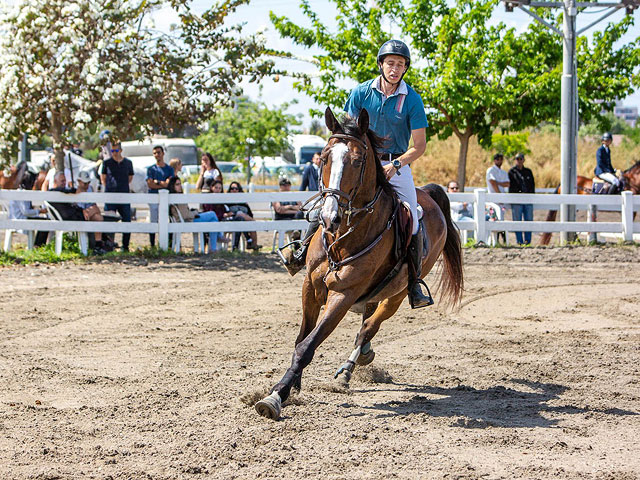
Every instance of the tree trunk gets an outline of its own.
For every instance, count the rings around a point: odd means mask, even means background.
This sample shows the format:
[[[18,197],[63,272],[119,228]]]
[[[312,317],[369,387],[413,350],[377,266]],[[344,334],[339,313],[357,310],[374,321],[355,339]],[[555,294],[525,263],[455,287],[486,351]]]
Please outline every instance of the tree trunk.
[[[458,136],[460,142],[460,146],[458,162],[458,167],[457,180],[461,193],[464,189],[466,178],[466,166],[468,150],[469,142],[471,135],[470,131],[465,131],[462,135]]]
[[[54,164],[56,171],[64,171],[64,157],[62,133],[62,125],[58,114],[52,111],[51,122],[51,132],[53,143],[53,149],[55,157]]]

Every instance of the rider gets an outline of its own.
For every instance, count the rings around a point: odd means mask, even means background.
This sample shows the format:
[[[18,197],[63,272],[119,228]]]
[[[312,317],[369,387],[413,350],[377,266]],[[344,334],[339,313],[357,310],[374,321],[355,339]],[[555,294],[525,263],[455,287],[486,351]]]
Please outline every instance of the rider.
[[[364,107],[368,111],[370,119],[370,128],[378,135],[387,139],[385,151],[380,154],[380,159],[387,177],[401,200],[409,204],[413,220],[412,238],[409,248],[409,298],[412,309],[428,306],[434,303],[430,295],[423,294],[420,285],[421,259],[423,247],[423,241],[417,218],[417,196],[410,167],[410,163],[422,155],[426,147],[426,134],[425,129],[428,125],[423,103],[421,97],[402,80],[411,63],[410,52],[406,44],[398,40],[390,40],[383,44],[378,51],[377,60],[380,76],[359,85],[353,89],[345,106],[345,111],[355,119]],[[303,246],[285,259],[285,265],[292,275],[302,268],[305,260],[307,244],[303,241]],[[316,221],[310,227],[305,239],[317,229]],[[409,139],[413,139],[413,146],[409,148]]]
[[[615,174],[615,170],[612,166],[610,152],[610,146],[612,142],[612,137],[611,133],[607,132],[602,135],[602,144],[597,151],[596,157],[597,163],[594,172],[597,177],[607,182],[612,185],[607,193],[611,194],[619,192],[621,186],[620,181]]]

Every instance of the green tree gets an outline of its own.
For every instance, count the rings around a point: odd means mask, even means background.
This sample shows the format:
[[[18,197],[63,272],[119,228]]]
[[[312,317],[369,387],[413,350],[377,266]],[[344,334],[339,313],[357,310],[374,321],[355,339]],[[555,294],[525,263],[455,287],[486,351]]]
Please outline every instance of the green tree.
[[[260,101],[252,101],[246,97],[241,97],[235,102],[235,106],[225,108],[209,120],[207,131],[196,138],[196,144],[204,150],[210,152],[220,161],[239,161],[247,168],[249,148],[252,156],[273,156],[280,155],[289,146],[288,137],[294,132],[291,128],[301,123],[294,115],[286,113],[290,103],[284,103],[278,107],[270,108]]]
[[[377,76],[376,54],[380,45],[389,38],[387,25],[396,25],[406,36],[412,50],[413,64],[405,78],[423,98],[429,119],[428,137],[437,136],[442,139],[455,135],[459,141],[458,182],[464,186],[469,141],[474,135],[485,148],[491,146],[492,135],[498,127],[504,132],[517,131],[560,116],[560,84],[562,65],[562,45],[556,36],[534,21],[521,35],[503,24],[492,22],[490,17],[499,0],[413,0],[406,6],[401,0],[390,0],[373,5],[367,0],[336,0],[338,31],[334,34],[320,21],[307,0],[302,0],[301,8],[311,21],[311,27],[306,28],[272,13],[271,20],[281,35],[304,47],[319,47],[326,53],[315,55],[312,60],[319,72],[315,81],[311,76],[295,72],[286,72],[296,77],[295,88],[309,95],[318,103],[340,108],[344,105],[349,91],[337,87],[345,78],[361,82]],[[636,42],[614,49],[613,45],[633,24],[633,18],[626,18],[618,24],[610,24],[602,35],[595,35],[592,44],[581,38],[578,44],[580,74],[591,77],[580,82],[580,114],[585,117],[596,116],[596,100],[610,102],[616,97],[625,97],[638,83],[638,77],[633,74],[640,62]],[[539,13],[558,24],[562,18],[552,19],[548,11]],[[292,58],[289,52],[271,52],[275,55]],[[597,64],[607,66],[598,71]]]
[[[82,2],[71,0],[18,0],[10,6],[3,2],[0,8],[0,162],[8,162],[16,152],[18,140],[25,131],[36,137],[49,134],[53,141],[57,168],[61,168],[63,159],[62,147],[85,129],[94,129],[101,124],[113,125],[121,137],[138,133],[169,132],[177,125],[192,124],[210,116],[219,105],[227,104],[238,93],[237,82],[247,74],[254,80],[270,70],[272,62],[260,60],[263,42],[260,37],[241,37],[240,27],[224,26],[225,17],[246,0],[223,0],[198,17],[189,9],[189,2],[171,0],[179,25],[170,33],[157,32],[146,20],[153,11],[168,4],[161,0],[89,0]]]

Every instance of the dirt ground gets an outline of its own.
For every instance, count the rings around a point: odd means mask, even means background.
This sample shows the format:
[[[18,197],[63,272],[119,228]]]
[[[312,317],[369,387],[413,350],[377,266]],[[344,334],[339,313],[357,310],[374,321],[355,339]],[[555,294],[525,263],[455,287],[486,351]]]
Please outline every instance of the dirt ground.
[[[48,266],[18,266],[0,269],[3,296],[0,330],[0,479],[172,479],[195,478],[246,479],[406,479],[429,478],[466,479],[640,479],[640,247],[580,247],[576,248],[478,249],[465,251],[466,292],[460,310],[451,313],[438,306],[412,312],[406,302],[396,316],[385,323],[373,343],[377,356],[372,366],[356,372],[349,392],[334,389],[331,376],[349,354],[361,318],[351,313],[321,347],[303,378],[303,389],[283,411],[283,418],[275,423],[257,415],[251,404],[278,380],[288,366],[301,315],[300,296],[302,274],[291,279],[270,254],[211,257],[177,257],[154,262],[142,259]]]

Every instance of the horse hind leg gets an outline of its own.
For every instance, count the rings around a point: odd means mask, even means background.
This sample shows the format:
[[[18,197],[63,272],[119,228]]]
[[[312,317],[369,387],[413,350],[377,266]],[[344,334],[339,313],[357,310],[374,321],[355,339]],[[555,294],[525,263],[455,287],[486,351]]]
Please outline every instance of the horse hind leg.
[[[334,376],[340,386],[347,388],[356,365],[367,365],[373,361],[375,354],[371,346],[371,341],[379,329],[382,322],[391,317],[398,309],[402,303],[405,293],[403,293],[387,299],[377,305],[373,304],[367,305],[363,318],[363,322],[360,330],[356,338],[355,347],[349,358],[338,370]],[[373,306],[371,310],[368,307]]]

